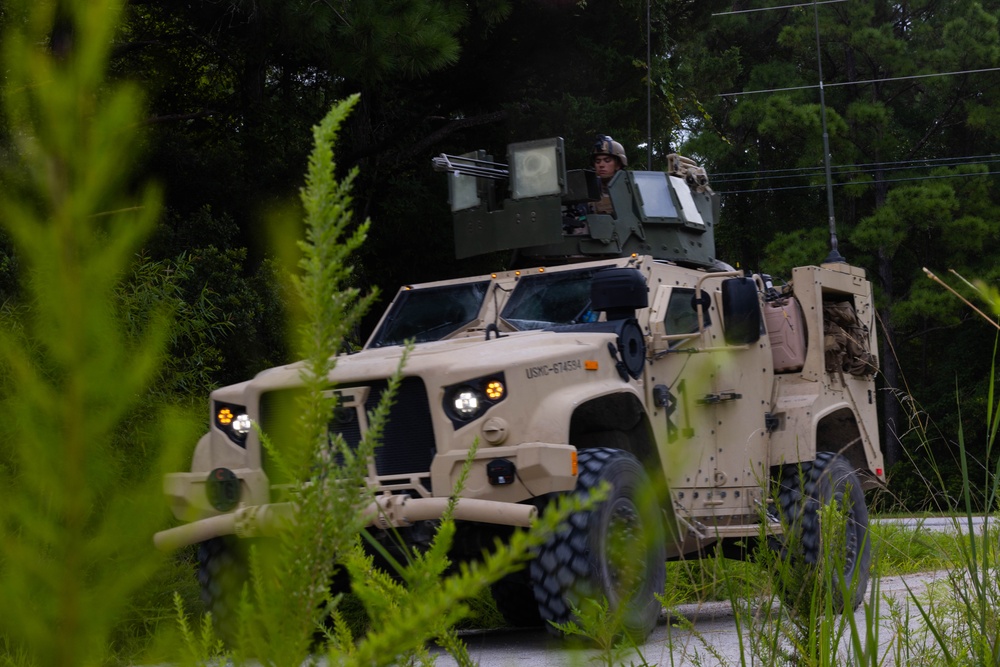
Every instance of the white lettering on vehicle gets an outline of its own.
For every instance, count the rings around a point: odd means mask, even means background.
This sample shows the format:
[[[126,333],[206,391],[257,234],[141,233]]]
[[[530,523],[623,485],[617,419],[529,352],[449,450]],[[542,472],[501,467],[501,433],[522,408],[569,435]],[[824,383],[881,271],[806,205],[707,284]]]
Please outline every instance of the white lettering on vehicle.
[[[570,360],[558,361],[546,366],[536,366],[525,368],[526,378],[530,379],[574,371],[582,369],[582,362],[578,359],[572,359]]]

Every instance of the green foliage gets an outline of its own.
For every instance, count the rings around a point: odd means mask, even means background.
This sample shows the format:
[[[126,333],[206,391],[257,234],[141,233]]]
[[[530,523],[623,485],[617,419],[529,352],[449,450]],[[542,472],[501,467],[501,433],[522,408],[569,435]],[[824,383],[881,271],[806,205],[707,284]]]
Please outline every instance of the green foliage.
[[[898,187],[890,192],[886,202],[872,216],[861,221],[854,231],[851,238],[862,250],[879,250],[893,257],[912,233],[925,233],[941,221],[943,217],[957,209],[958,202],[950,185],[946,183],[931,183],[924,185]]]
[[[149,547],[149,537],[161,515],[148,509],[159,506],[159,483],[166,454],[195,434],[178,416],[158,416],[160,406],[145,402],[148,387],[160,377],[160,361],[170,336],[169,309],[154,309],[146,323],[122,324],[116,292],[159,213],[159,193],[152,187],[132,187],[130,170],[136,150],[141,105],[139,93],[129,85],[107,85],[104,76],[120,5],[114,2],[62,4],[54,32],[55,3],[39,2],[9,7],[25,21],[10,22],[2,39],[5,74],[4,107],[17,153],[4,166],[0,219],[14,249],[22,279],[20,318],[0,334],[0,362],[7,378],[1,398],[7,418],[0,433],[0,479],[6,494],[0,513],[0,539],[5,544],[0,569],[0,606],[11,611],[0,618],[5,654],[18,662],[34,664],[95,664],[107,659],[111,634],[136,591],[160,565],[160,559]],[[145,450],[148,460],[142,470],[123,470],[118,438],[123,423],[141,412],[149,439],[133,445]]]
[[[289,500],[296,509],[294,521],[288,521],[278,539],[260,542],[251,553],[251,585],[240,606],[233,648],[235,657],[242,662],[252,657],[266,664],[296,664],[304,660],[332,604],[329,588],[335,563],[344,561],[364,523],[364,510],[372,496],[362,492],[367,460],[372,454],[379,428],[388,413],[383,409],[370,417],[373,427],[357,450],[353,451],[340,439],[329,447],[328,428],[337,400],[328,391],[328,377],[345,335],[370,302],[371,296],[359,299],[357,291],[343,287],[351,272],[348,256],[364,241],[367,223],[348,235],[351,176],[338,184],[334,176],[333,146],[339,126],[357,101],[356,96],[334,107],[314,130],[315,148],[309,163],[302,200],[306,213],[306,240],[300,243],[302,273],[293,278],[304,308],[298,332],[298,347],[306,362],[301,375],[306,391],[295,426],[297,435],[276,448],[261,434],[269,455],[292,482]],[[347,461],[342,468],[333,463],[337,452]]]
[[[175,594],[173,599],[177,622],[182,646],[181,647],[186,654],[182,659],[182,663],[193,664],[199,664],[205,656],[218,656],[224,652],[224,645],[216,636],[212,624],[210,615],[205,616],[200,627],[196,630],[190,626],[188,618],[184,610],[184,602],[179,594]]]
[[[582,640],[587,645],[595,647],[599,653],[590,659],[595,663],[612,666],[625,664],[627,658],[630,665],[649,665],[642,654],[638,642],[627,633],[622,632],[622,614],[611,609],[607,600],[584,599],[581,608],[573,607],[574,621],[555,625],[565,636],[571,639]],[[634,661],[633,657],[638,657],[639,662]]]
[[[233,329],[233,322],[223,319],[210,291],[206,288],[201,290],[196,299],[188,301],[182,287],[192,276],[195,269],[187,255],[182,254],[174,261],[167,260],[155,261],[143,255],[139,256],[131,267],[131,275],[114,289],[118,309],[117,316],[124,326],[126,338],[137,339],[156,322],[157,313],[167,311],[175,323],[170,329],[166,354],[158,374],[149,391],[149,399],[156,403],[203,396],[215,386],[215,374],[221,366],[223,355],[219,348],[220,340]]]
[[[289,362],[291,358],[287,342],[285,303],[288,299],[290,288],[282,278],[282,269],[273,258],[251,260],[237,225],[229,215],[215,215],[209,205],[189,213],[166,211],[153,237],[146,245],[145,257],[152,263],[163,264],[171,276],[172,291],[179,301],[176,307],[195,312],[212,310],[218,323],[209,342],[219,353],[205,373],[207,383],[212,386],[234,384],[262,370]],[[171,350],[181,356],[192,353],[190,347]],[[205,392],[199,391],[187,395],[201,400]]]
[[[905,527],[889,522],[877,522],[871,527],[872,543],[879,558],[875,564],[876,572],[883,577],[947,569],[957,562],[961,538],[950,532],[939,532],[922,529],[918,523],[916,528]]]
[[[978,532],[973,523],[973,509],[981,504],[991,509],[996,507],[1000,486],[1000,469],[990,465],[997,432],[997,398],[994,392],[996,346],[994,346],[994,363],[990,371],[990,389],[987,397],[986,440],[983,444],[984,461],[976,461],[966,444],[965,429],[960,420],[957,435],[961,492],[958,497],[947,501],[946,511],[957,516],[956,527],[966,533],[966,538],[958,541],[957,567],[951,570],[948,579],[949,594],[941,600],[935,599],[925,602],[915,601],[920,616],[934,639],[929,643],[944,664],[995,664],[998,658],[1000,620],[995,612],[1000,599],[1000,588],[996,578],[998,555],[996,547],[997,528],[989,513]],[[1000,303],[994,299],[991,304],[995,313],[1000,313]],[[943,473],[935,467],[934,475],[940,481]],[[961,412],[962,401],[957,397],[957,407]]]
[[[819,228],[796,230],[776,235],[774,240],[767,245],[765,264],[774,276],[790,276],[794,267],[811,265],[816,263],[816,258],[822,256],[828,252],[828,237],[827,230]]]

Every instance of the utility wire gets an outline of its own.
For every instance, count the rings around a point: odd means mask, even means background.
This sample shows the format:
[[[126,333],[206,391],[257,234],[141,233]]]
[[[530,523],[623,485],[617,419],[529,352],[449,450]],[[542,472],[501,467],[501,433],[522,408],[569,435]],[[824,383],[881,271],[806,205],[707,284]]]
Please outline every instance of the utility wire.
[[[983,155],[965,156],[938,158],[925,158],[908,160],[865,163],[850,165],[835,165],[834,169],[859,169],[869,167],[890,167],[896,165],[908,165],[920,162],[931,163],[942,163],[954,161],[974,161],[981,160],[989,162],[994,158],[1000,159],[1000,155],[994,154],[985,154]],[[712,180],[718,183],[719,177],[737,176],[759,174],[771,174],[811,172],[822,168],[818,166],[765,170],[752,170],[729,172],[711,172]]]
[[[920,160],[874,163],[854,165],[825,166],[826,171],[835,169],[839,175],[868,173],[863,167],[892,167],[892,171],[933,168],[937,166],[958,166],[968,164],[990,164],[1000,161],[1000,157],[993,155],[983,155],[951,158],[929,158]],[[818,84],[717,94],[718,97],[733,97],[756,94],[804,90],[829,87],[856,85],[1000,71],[1000,67],[922,74],[855,81],[828,83],[822,81]],[[734,172],[713,174],[713,183],[754,181],[763,178],[774,180],[805,177],[818,175],[820,167]],[[735,194],[807,189],[849,185],[867,185],[867,182],[829,183],[829,173],[825,185],[783,186],[729,191],[724,194]],[[713,13],[713,17],[811,6],[815,9],[817,5],[839,3],[847,0],[815,0],[807,3]],[[881,179],[885,183],[930,180],[1000,174],[997,170],[970,174],[954,174],[905,178]],[[721,178],[719,177],[750,175],[750,178]]]
[[[723,16],[775,10],[785,9],[818,5],[830,4],[842,2],[846,2],[848,0],[823,0],[815,3],[810,2],[808,3],[770,7],[722,12],[710,14],[712,17]]]
[[[911,75],[898,77],[890,77],[857,81],[852,81],[829,83],[824,82],[823,87],[834,87],[895,81],[968,74],[1000,71],[1000,67],[988,68],[948,72]],[[817,84],[791,87],[724,93],[718,94],[717,97],[729,97],[767,93],[815,89],[822,87]]]
[[[745,194],[752,193],[785,191],[807,189],[826,188],[825,184],[817,185],[787,186],[761,188],[742,190],[723,190],[719,191],[722,195],[733,194]],[[978,176],[995,175],[1000,174],[1000,171],[988,171],[979,173],[942,175],[934,176],[888,179],[884,179],[879,182],[885,183],[930,180],[970,177]],[[847,183],[833,183],[832,186],[870,186],[875,183],[870,182],[851,182]]]
[[[712,176],[712,183],[728,183],[752,181],[765,179],[770,180],[780,180],[807,177],[821,173],[821,167],[813,167],[799,173],[776,175],[767,175],[769,172],[760,172],[761,176],[757,177],[750,176],[737,178],[718,178],[716,174]],[[994,160],[970,161],[951,164],[939,164],[935,165],[925,164],[913,164],[905,166],[896,166],[887,170],[892,171],[901,171],[917,169],[928,169],[940,167],[988,164],[1000,162],[1000,155]],[[837,175],[854,174],[867,174],[873,169],[864,169],[846,165],[833,167]]]

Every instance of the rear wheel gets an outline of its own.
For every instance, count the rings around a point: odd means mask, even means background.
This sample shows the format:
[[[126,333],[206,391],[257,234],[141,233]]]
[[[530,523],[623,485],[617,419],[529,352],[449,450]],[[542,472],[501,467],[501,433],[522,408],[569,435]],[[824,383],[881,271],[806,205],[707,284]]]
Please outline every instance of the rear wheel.
[[[666,553],[664,523],[649,478],[639,461],[629,453],[616,449],[599,448],[580,451],[578,456],[579,474],[575,493],[584,497],[606,481],[610,488],[607,499],[592,509],[571,515],[566,524],[541,547],[536,557],[530,564],[530,573],[541,618],[546,622],[565,623],[574,620],[573,607],[579,609],[585,599],[606,599],[613,615],[619,619],[623,630],[635,638],[644,639],[655,626],[662,606],[655,596],[664,590]]]
[[[834,609],[837,613],[855,609],[861,604],[867,591],[871,561],[871,548],[868,527],[868,513],[860,480],[845,457],[829,452],[819,452],[815,461],[786,466],[783,470],[779,491],[779,504],[791,534],[785,543],[786,555],[808,575],[822,572],[833,578],[831,589]],[[821,522],[821,508],[832,505],[841,514],[844,522],[843,536],[839,532],[825,543]],[[819,587],[807,586],[787,591],[786,598],[797,607],[803,602],[802,595],[815,590],[826,590],[825,581]]]

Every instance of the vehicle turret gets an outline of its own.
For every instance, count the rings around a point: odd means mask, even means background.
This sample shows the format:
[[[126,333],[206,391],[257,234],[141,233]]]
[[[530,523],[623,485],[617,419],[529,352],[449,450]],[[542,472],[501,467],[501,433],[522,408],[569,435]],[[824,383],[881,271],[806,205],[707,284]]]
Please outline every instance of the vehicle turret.
[[[457,258],[503,250],[518,250],[522,259],[550,263],[574,260],[643,255],[684,265],[709,268],[717,267],[713,229],[719,213],[719,197],[710,188],[705,170],[686,157],[670,154],[667,171],[619,170],[607,185],[614,211],[613,215],[593,213],[587,205],[601,198],[600,184],[593,169],[567,170],[562,137],[509,144],[506,164],[496,162],[483,150],[457,155],[443,154],[433,160],[434,169],[447,172]]]

